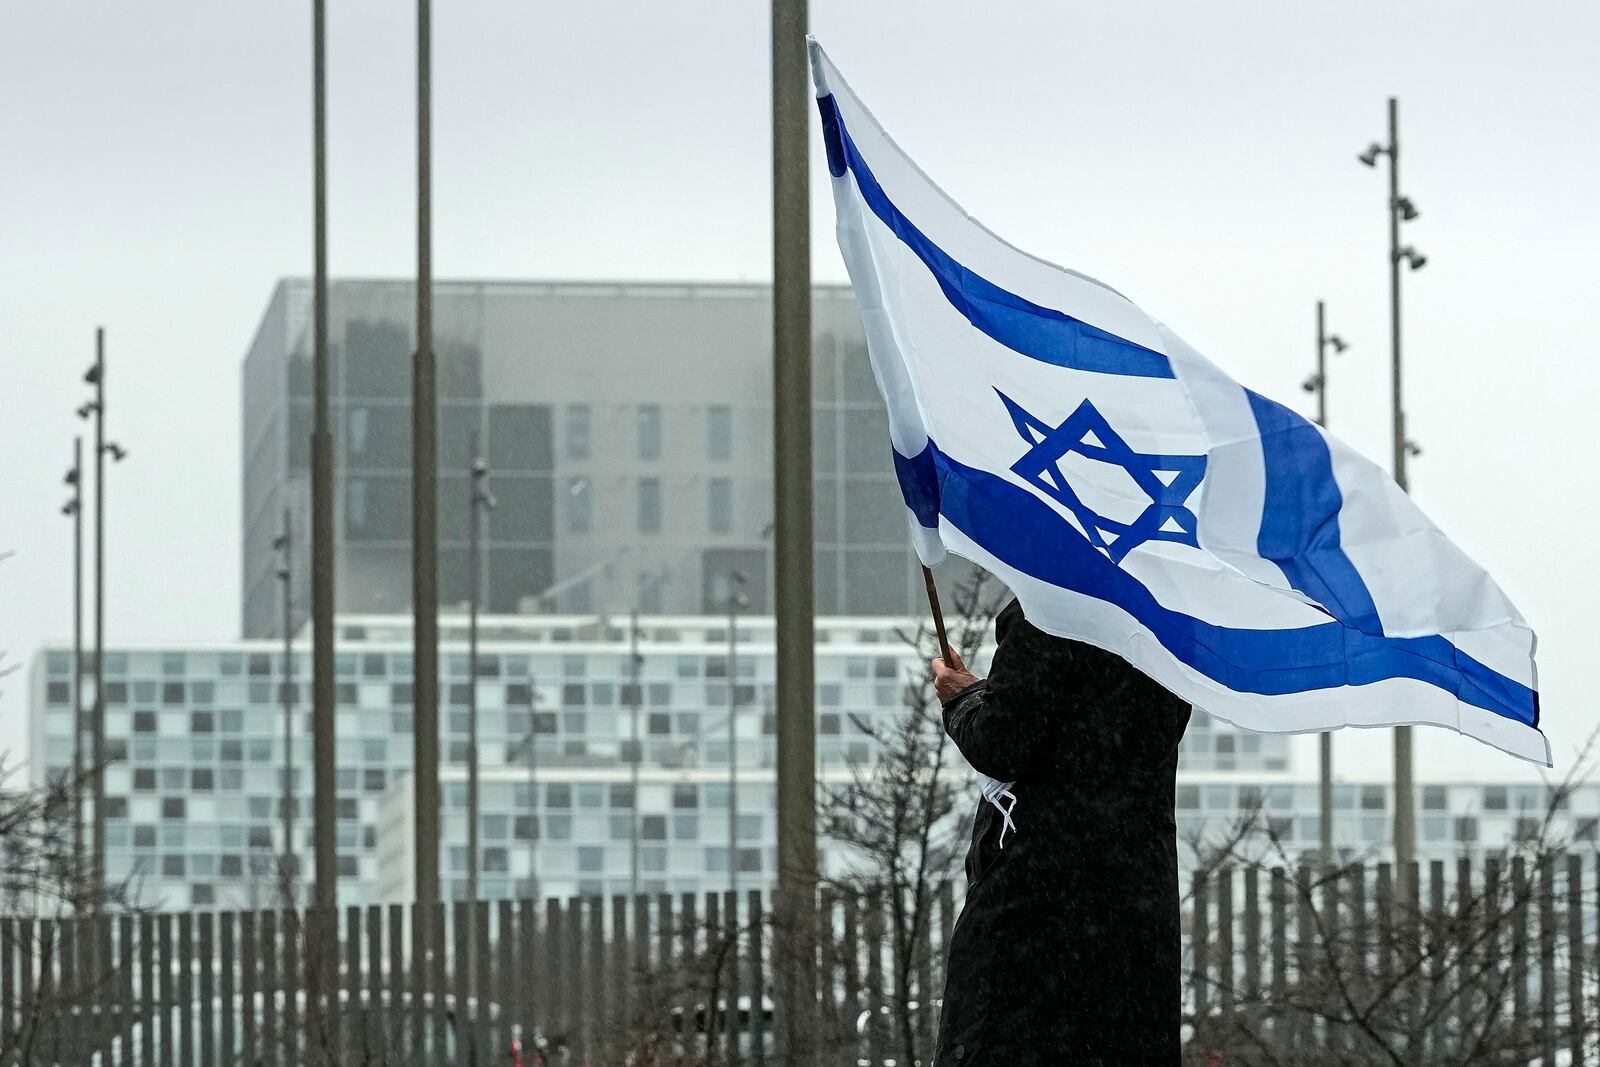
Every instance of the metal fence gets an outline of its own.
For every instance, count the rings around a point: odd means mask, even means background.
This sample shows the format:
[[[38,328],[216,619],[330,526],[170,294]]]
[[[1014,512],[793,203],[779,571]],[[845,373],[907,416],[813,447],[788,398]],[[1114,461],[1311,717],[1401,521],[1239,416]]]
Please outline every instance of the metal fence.
[[[749,895],[524,900],[354,907],[332,914],[275,910],[0,919],[0,1064],[274,1065],[582,1063],[597,1067],[662,1067],[773,1061],[771,961],[786,948],[765,897]],[[1597,1013],[1593,936],[1599,906],[1584,885],[1584,859],[1568,856],[1395,872],[1386,865],[1323,870],[1246,867],[1198,875],[1186,889],[1186,1038],[1196,1063],[1558,1063],[1600,1063],[1592,1034]],[[912,917],[881,894],[823,891],[817,904],[821,1063],[856,1066],[930,1062],[943,977],[940,963],[955,920],[957,892],[946,883]]]

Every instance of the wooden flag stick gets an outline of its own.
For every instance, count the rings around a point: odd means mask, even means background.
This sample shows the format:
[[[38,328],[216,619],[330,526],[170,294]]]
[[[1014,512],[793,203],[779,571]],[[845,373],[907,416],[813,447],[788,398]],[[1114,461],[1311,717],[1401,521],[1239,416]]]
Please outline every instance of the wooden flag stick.
[[[953,667],[954,663],[943,617],[938,594],[932,573],[929,567],[923,565],[921,569],[943,659],[946,667]]]

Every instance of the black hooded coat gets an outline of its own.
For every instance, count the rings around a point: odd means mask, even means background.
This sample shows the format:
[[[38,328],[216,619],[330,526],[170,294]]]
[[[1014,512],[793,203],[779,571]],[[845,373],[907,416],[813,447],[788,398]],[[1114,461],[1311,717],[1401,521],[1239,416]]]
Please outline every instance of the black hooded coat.
[[[967,861],[968,893],[951,938],[935,1067],[1175,1067],[1180,1057],[1180,921],[1174,809],[1177,749],[1190,715],[1189,705],[1119,657],[1089,645],[1048,635],[1030,624],[1015,600],[996,619],[997,646],[989,676],[944,703],[945,728],[967,760],[986,776],[1013,783],[1015,832],[1008,831],[1001,848],[1002,814],[980,797]]]

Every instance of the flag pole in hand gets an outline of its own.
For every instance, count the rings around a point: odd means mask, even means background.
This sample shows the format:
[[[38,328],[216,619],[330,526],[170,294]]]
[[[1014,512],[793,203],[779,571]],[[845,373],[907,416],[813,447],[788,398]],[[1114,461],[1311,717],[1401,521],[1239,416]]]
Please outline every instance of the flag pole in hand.
[[[928,566],[922,565],[922,573],[943,660],[947,667],[954,667],[954,661],[948,639],[937,590],[931,570]]]

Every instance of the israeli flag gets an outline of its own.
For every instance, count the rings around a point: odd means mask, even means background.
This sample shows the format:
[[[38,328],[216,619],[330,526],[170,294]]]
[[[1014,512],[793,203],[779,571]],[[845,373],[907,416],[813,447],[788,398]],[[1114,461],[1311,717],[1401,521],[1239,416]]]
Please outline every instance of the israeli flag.
[[[1524,759],[1549,765],[1549,745],[1540,730],[1533,632],[1495,582],[1432,524],[1385,472],[1297,413],[1241,385],[1110,286],[1020,252],[969,217],[896,146],[812,40],[811,58],[837,213],[837,234],[865,326],[872,366],[888,410],[894,458],[917,552],[931,566],[949,550],[980,565],[1010,585],[1036,627],[1116,652],[1206,712],[1244,728],[1275,733],[1427,723],[1452,728]]]

